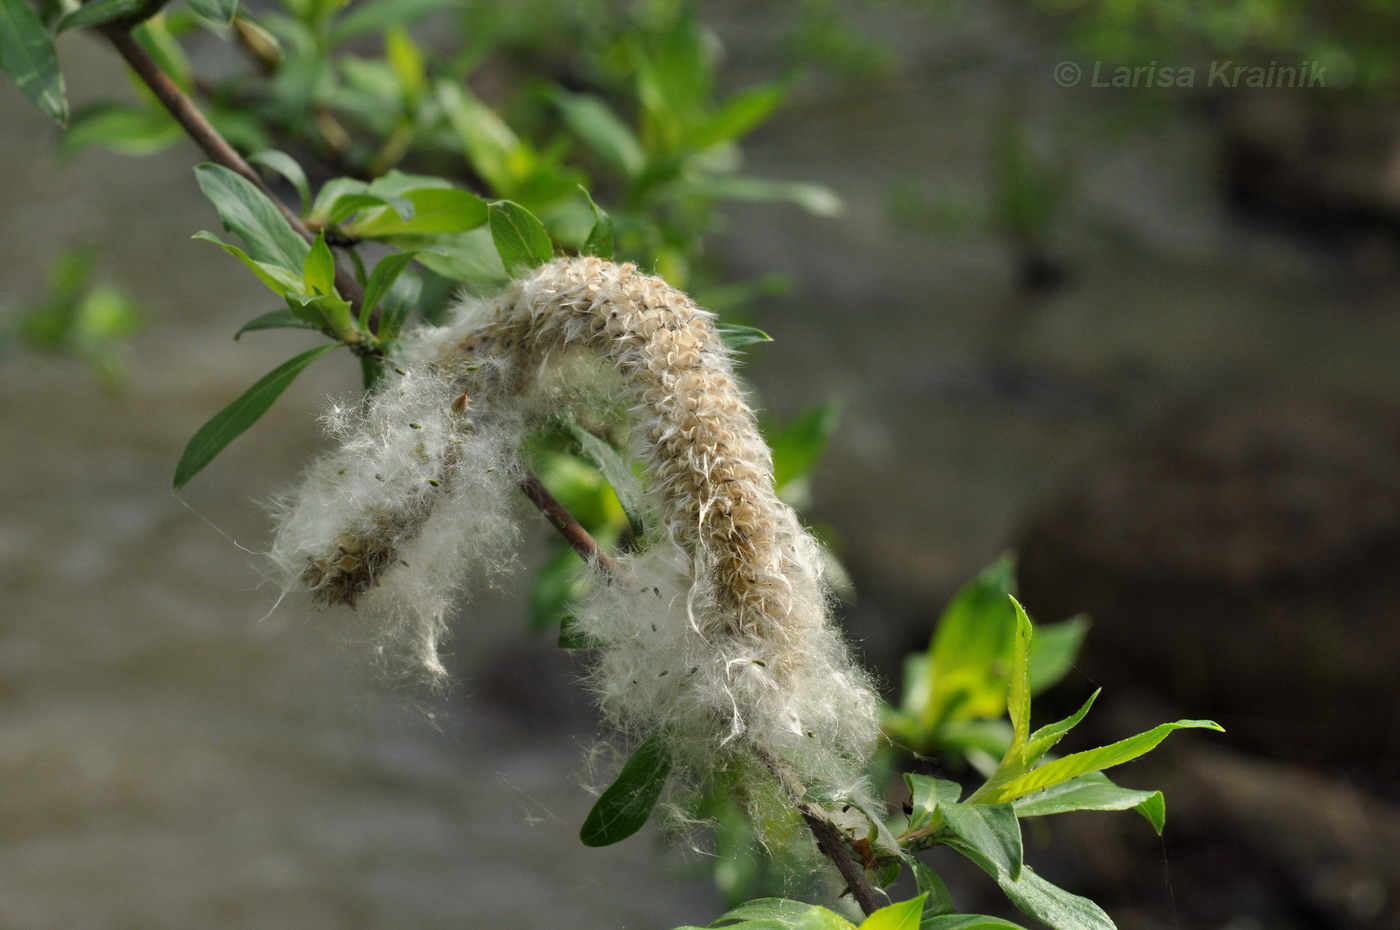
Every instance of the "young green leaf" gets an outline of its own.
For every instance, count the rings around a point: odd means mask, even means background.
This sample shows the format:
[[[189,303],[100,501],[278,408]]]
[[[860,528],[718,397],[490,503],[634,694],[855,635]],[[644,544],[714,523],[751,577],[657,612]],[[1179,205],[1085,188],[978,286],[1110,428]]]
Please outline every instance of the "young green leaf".
[[[238,341],[244,333],[268,329],[291,328],[310,330],[317,330],[316,326],[296,316],[290,310],[280,309],[260,315],[242,326],[235,334],[234,339]]]
[[[910,867],[915,879],[917,891],[925,897],[925,920],[932,916],[955,914],[957,909],[945,882],[936,872],[924,863],[911,855],[905,855],[905,861]]]
[[[792,926],[793,930],[856,930],[855,925],[841,916],[825,908],[815,906]],[[754,930],[769,930],[767,923],[749,925]]]
[[[196,432],[187,445],[177,465],[173,480],[173,490],[178,491],[214,459],[219,452],[256,422],[304,369],[317,359],[338,348],[338,344],[321,345],[298,355],[279,366],[261,379],[235,401],[215,415]]]
[[[699,125],[691,132],[687,141],[694,148],[703,150],[717,144],[737,141],[770,117],[787,95],[790,86],[786,81],[753,87],[737,93],[726,100],[714,114]]]
[[[1020,825],[1010,804],[981,804],[944,802],[937,807],[948,829],[965,843],[1015,880],[1021,874],[1023,862],[1023,847]]]
[[[250,182],[232,171],[219,165],[204,163],[195,169],[198,182],[206,197],[214,204],[226,228],[242,237],[247,244],[248,254],[258,261],[276,265],[296,273],[301,273],[310,247],[289,225],[272,201]]]
[[[932,822],[940,805],[944,803],[956,803],[961,794],[961,786],[955,782],[906,772],[904,779],[911,793],[911,812],[909,827],[911,831],[924,829]]]
[[[324,232],[318,235],[308,252],[303,265],[303,278],[306,292],[315,295],[327,295],[335,293],[335,260],[325,240]]]
[[[553,247],[548,232],[536,217],[522,206],[510,201],[498,201],[489,204],[489,226],[493,241],[504,266],[512,276],[521,275],[551,260],[553,256]]]
[[[64,154],[70,154],[92,146],[99,146],[122,154],[139,156],[151,154],[179,141],[184,135],[180,126],[163,110],[145,106],[134,106],[111,103],[100,103],[84,107],[75,113],[60,142],[61,150]]]
[[[865,919],[859,926],[859,930],[920,930],[921,918],[925,908],[926,895],[922,895],[906,901],[895,903],[879,909]]]
[[[1031,703],[1029,654],[1033,631],[1031,621],[1021,605],[1014,596],[1008,595],[1014,608],[1016,618],[1007,701],[1008,713],[1013,726],[1013,740],[1007,754],[1008,758],[1022,751],[1029,738]]]
[[[1081,615],[1059,623],[1038,625],[1030,650],[1030,677],[1032,694],[1038,694],[1062,680],[1071,668],[1078,655],[1089,626],[1088,618]]]
[[[255,260],[237,246],[223,242],[219,237],[207,231],[199,231],[192,238],[217,244],[227,253],[237,258],[257,276],[266,286],[281,298],[289,292],[299,291],[303,284],[302,276],[280,266]]]
[[[573,421],[566,421],[564,425],[570,435],[578,445],[580,453],[595,465],[616,494],[634,535],[639,538],[644,534],[644,528],[641,518],[643,510],[643,491],[639,480],[626,460],[613,446]]]
[[[376,334],[380,343],[385,344],[393,340],[415,308],[419,306],[423,288],[421,279],[412,273],[399,277],[389,288],[380,302],[380,318],[378,330]]]
[[[579,561],[573,550],[562,545],[555,553],[535,574],[528,596],[528,612],[529,628],[532,633],[541,633],[558,625],[561,629],[561,641],[563,625],[571,608],[571,603],[580,592]]]
[[[37,15],[25,0],[0,0],[0,70],[10,75],[23,94],[58,124],[65,125],[69,116],[63,78],[52,39]]]
[[[290,156],[276,149],[266,149],[252,154],[247,157],[248,162],[270,169],[288,181],[298,193],[301,207],[300,214],[304,216],[310,208],[311,200],[310,188],[305,172],[299,163]]]
[[[434,237],[432,251],[420,252],[417,258],[419,263],[433,272],[449,280],[462,283],[475,294],[494,294],[510,280],[491,237],[490,229],[480,228],[466,233]]]
[[[628,126],[600,99],[591,95],[577,94],[558,88],[549,97],[561,111],[566,125],[608,164],[629,178],[638,176],[646,165],[646,157],[641,144]]]
[[[1182,720],[1162,724],[1150,730],[1106,746],[1069,755],[1032,770],[995,788],[979,799],[986,803],[1009,801],[1088,773],[1098,771],[1130,761],[1153,749],[1173,731],[1188,728],[1200,728],[1224,731],[1217,723],[1207,720]]]
[[[370,314],[407,266],[411,263],[417,252],[395,252],[382,258],[375,266],[366,285],[362,306],[360,323],[363,330]]]
[[[57,34],[76,28],[95,26],[136,13],[142,8],[142,0],[94,0],[77,8],[60,19],[55,28]]]
[[[827,187],[810,183],[778,181],[735,175],[688,178],[670,183],[658,192],[658,196],[669,199],[734,200],[752,202],[766,202],[781,201],[793,203],[814,215],[824,217],[835,217],[841,214],[843,205],[839,197]]]
[[[597,800],[582,826],[580,836],[584,845],[592,847],[611,845],[636,833],[645,824],[661,793],[671,768],[671,758],[661,733],[653,733],[633,754],[624,765],[616,780]]]
[[[774,464],[775,484],[781,495],[786,486],[808,478],[820,459],[840,419],[841,407],[838,401],[832,400],[806,410],[783,429],[771,432],[769,438]]]
[[[1164,798],[1161,791],[1136,790],[1119,787],[1101,773],[1091,773],[1017,799],[1012,804],[1018,817],[1042,816],[1080,810],[1109,811],[1136,809],[1160,835],[1166,818]]]
[[[219,25],[227,25],[231,23],[236,12],[239,0],[188,0],[190,8],[203,17]]]
[[[952,718],[998,718],[1005,712],[1007,663],[1016,626],[1015,614],[1008,596],[1014,592],[1014,560],[1008,553],[959,590],[945,609],[936,626],[928,650],[927,696],[915,696],[909,711],[922,712],[922,721],[929,730]]]
[[[753,344],[772,342],[773,338],[768,333],[754,327],[730,323],[719,323],[716,328],[721,339],[727,348],[732,351],[737,351]]]

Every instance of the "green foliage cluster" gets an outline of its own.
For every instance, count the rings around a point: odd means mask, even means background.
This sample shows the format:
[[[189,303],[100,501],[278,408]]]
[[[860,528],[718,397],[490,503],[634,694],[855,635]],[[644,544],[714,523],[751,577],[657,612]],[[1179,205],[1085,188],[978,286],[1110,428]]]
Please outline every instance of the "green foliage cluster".
[[[256,14],[232,0],[188,0],[184,7],[141,1],[0,0],[0,66],[43,111],[69,127],[65,148],[100,145],[127,153],[153,152],[184,136],[156,96],[141,86],[138,103],[87,104],[70,117],[52,36],[79,27],[129,33],[182,94],[200,97],[216,128],[297,205],[289,208],[230,164],[202,163],[194,177],[236,243],[204,230],[194,237],[218,245],[257,278],[278,302],[234,334],[285,328],[319,331],[328,341],[280,364],[195,433],[177,466],[173,484],[181,488],[262,415],[307,365],[342,348],[358,357],[367,387],[380,377],[394,342],[414,317],[433,320],[453,287],[489,294],[561,253],[628,258],[691,290],[705,289],[701,245],[725,200],[784,200],[828,216],[840,202],[822,187],[741,175],[736,144],[774,112],[792,84],[789,77],[719,97],[711,44],[691,5],[661,0],[643,3],[626,26],[599,28],[607,6],[464,4],[442,0],[285,0]],[[1208,721],[1179,720],[1104,747],[1054,757],[1052,750],[1086,714],[1095,696],[1065,720],[1031,730],[1031,697],[1070,669],[1087,626],[1082,617],[1036,630],[1013,594],[1013,563],[1005,557],[958,593],[945,612],[927,650],[908,658],[901,703],[885,710],[885,729],[902,756],[934,752],[970,762],[985,778],[966,797],[957,783],[911,772],[904,777],[909,812],[890,819],[868,811],[842,827],[847,845],[873,883],[887,886],[907,867],[921,894],[868,915],[863,930],[1014,928],[1004,919],[958,913],[943,880],[915,854],[943,845],[977,863],[1021,911],[1055,930],[1105,930],[1114,924],[1096,904],[1050,884],[1024,863],[1021,819],[1080,810],[1136,810],[1160,831],[1165,817],[1161,793],[1118,787],[1102,771],[1145,754],[1176,728],[1217,727]],[[534,462],[544,481],[605,546],[625,546],[642,535],[639,477],[622,453],[626,439],[563,421],[536,440]],[[102,365],[109,340],[129,329],[133,316],[123,300],[87,285],[89,265],[75,257],[61,266],[52,298],[22,315],[24,333],[35,343],[74,345]],[[659,740],[638,747],[582,824],[581,841],[599,847],[631,836],[649,820],[671,763]],[[799,506],[839,412],[825,403],[769,433],[779,493]],[[706,802],[716,830],[717,875],[732,893],[749,894],[764,875],[739,807],[720,792]],[[559,628],[561,647],[588,648],[568,624],[574,557],[563,545],[538,575],[530,604],[535,628]],[[778,897],[743,902],[712,925],[764,929],[853,927],[829,909]],[[241,49],[251,68],[212,84],[197,79],[187,51],[212,35]],[[736,351],[768,340],[759,329],[726,322],[723,336]],[[468,81],[486,75],[507,88],[490,101],[472,92]],[[407,26],[426,18],[453,25],[423,43]],[[739,288],[739,298],[768,288],[760,282]]]

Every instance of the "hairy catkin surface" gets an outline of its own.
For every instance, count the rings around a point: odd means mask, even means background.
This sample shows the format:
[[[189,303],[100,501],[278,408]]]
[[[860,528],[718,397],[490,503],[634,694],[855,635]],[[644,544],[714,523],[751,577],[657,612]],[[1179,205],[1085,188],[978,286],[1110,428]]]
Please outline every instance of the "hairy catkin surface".
[[[499,551],[508,521],[500,488],[519,475],[507,452],[533,417],[557,416],[562,392],[539,387],[577,376],[579,354],[613,375],[631,407],[632,449],[649,475],[650,538],[641,553],[620,559],[622,577],[596,581],[576,617],[584,633],[601,645],[592,681],[606,713],[629,732],[664,732],[681,770],[701,778],[730,754],[748,752],[779,758],[834,797],[858,795],[860,775],[877,734],[874,692],[852,662],[830,616],[819,547],[774,491],[771,459],[709,314],[662,280],[596,258],[552,261],[493,301],[465,303],[448,327],[422,329],[406,340],[394,361],[400,369],[337,434],[342,447],[312,468],[305,485],[285,501],[275,554],[285,569],[325,600],[375,606],[397,575],[418,573],[430,581],[405,553],[413,548],[450,593],[486,554]],[[433,622],[406,622],[412,598],[389,598],[395,627],[435,632],[417,651],[435,650],[442,609],[439,600],[424,600]],[[428,532],[445,508],[476,526],[460,529],[489,536],[487,546]]]

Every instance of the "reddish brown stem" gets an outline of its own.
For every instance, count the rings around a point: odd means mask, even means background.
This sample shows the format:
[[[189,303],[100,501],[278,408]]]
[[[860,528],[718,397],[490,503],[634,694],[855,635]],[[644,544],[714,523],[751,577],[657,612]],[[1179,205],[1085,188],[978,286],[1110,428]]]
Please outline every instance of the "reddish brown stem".
[[[560,533],[570,545],[585,561],[610,575],[617,574],[618,566],[602,549],[585,528],[581,526],[535,475],[527,470],[520,484],[522,491]]]

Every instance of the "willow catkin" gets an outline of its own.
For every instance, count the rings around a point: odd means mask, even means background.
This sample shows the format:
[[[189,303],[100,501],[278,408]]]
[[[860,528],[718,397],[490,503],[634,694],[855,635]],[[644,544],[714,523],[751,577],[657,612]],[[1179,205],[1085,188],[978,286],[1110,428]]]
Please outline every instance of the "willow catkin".
[[[507,537],[501,488],[519,476],[510,453],[531,418],[564,414],[554,407],[570,394],[540,386],[578,378],[580,354],[614,377],[632,411],[631,449],[646,467],[651,531],[642,552],[619,559],[621,578],[595,581],[575,615],[581,631],[600,646],[591,680],[603,708],[618,725],[637,733],[663,733],[681,770],[700,775],[736,752],[781,759],[831,796],[853,795],[877,732],[874,695],[830,619],[820,548],[775,494],[771,458],[708,313],[660,279],[595,258],[553,260],[494,300],[466,302],[446,328],[422,328],[405,341],[394,361],[398,370],[337,433],[341,447],[312,469],[304,486],[283,502],[275,558],[324,602],[354,603],[387,613],[391,628],[432,635],[416,652],[435,651],[445,599],[472,569],[497,567]]]

